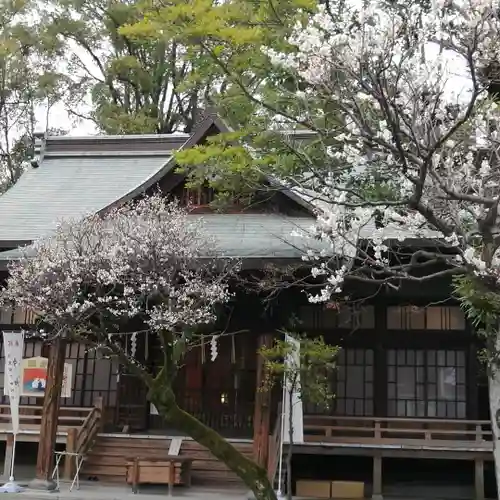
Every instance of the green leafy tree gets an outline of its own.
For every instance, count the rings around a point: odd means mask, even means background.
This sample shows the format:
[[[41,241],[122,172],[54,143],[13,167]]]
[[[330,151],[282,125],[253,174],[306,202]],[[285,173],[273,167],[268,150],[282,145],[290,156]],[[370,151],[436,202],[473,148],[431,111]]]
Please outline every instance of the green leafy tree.
[[[255,191],[263,188],[263,174],[293,175],[303,168],[305,158],[311,158],[315,166],[325,164],[325,146],[334,143],[332,138],[313,139],[312,134],[307,141],[307,150],[298,151],[298,145],[283,141],[282,135],[276,133],[276,129],[289,126],[288,117],[304,114],[304,102],[296,97],[297,88],[307,97],[307,106],[317,127],[337,127],[342,120],[337,107],[324,93],[312,92],[312,87],[307,80],[289,69],[273,64],[267,54],[268,49],[291,55],[297,50],[289,41],[289,37],[298,24],[303,23],[317,10],[315,0],[289,0],[278,2],[239,0],[217,3],[207,0],[173,1],[162,8],[144,1],[143,18],[122,28],[120,33],[138,40],[160,41],[166,33],[182,41],[189,51],[199,79],[209,79],[212,83],[208,93],[210,103],[235,131],[210,138],[204,145],[177,154],[177,160],[191,175],[191,182],[198,185],[206,182],[220,194],[215,203],[231,201],[236,197],[249,200]]]
[[[20,176],[32,151],[33,133],[36,125],[35,110],[41,104],[47,104],[54,99],[58,76],[53,67],[54,57],[57,53],[56,47],[47,36],[42,26],[36,22],[36,4],[28,0],[9,0],[0,3],[0,193],[10,187]]]
[[[120,29],[120,34],[137,42],[157,44],[165,40],[174,40],[184,47],[185,58],[193,70],[190,76],[191,84],[196,83],[204,90],[205,103],[218,106],[222,114],[234,124],[244,125],[256,111],[255,103],[247,98],[253,92],[259,92],[271,97],[276,83],[286,83],[288,74],[271,66],[261,49],[265,46],[272,46],[277,49],[288,50],[286,36],[298,20],[304,17],[315,5],[315,0],[295,0],[257,2],[250,0],[233,0],[226,2],[215,2],[211,0],[174,0],[163,5],[148,1],[141,2],[141,17],[129,20],[128,24]]]
[[[287,418],[288,440],[288,445],[286,461],[287,479],[286,493],[288,499],[292,499],[292,458],[294,437],[293,408],[297,401],[297,395],[305,405],[327,408],[334,396],[332,392],[332,379],[338,348],[325,343],[322,337],[310,338],[304,335],[286,334],[285,340],[277,339],[271,347],[262,346],[258,352],[264,357],[266,375],[264,379],[265,390],[269,390],[273,385],[277,384],[285,390],[287,414],[283,413],[282,418]]]

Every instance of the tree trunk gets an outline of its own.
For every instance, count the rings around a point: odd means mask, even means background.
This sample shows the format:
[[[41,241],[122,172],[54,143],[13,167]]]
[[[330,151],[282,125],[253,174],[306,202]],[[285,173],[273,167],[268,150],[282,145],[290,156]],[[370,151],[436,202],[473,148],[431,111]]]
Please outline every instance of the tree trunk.
[[[171,387],[167,384],[157,384],[150,391],[150,399],[157,409],[159,414],[178,430],[183,432],[205,447],[218,459],[230,468],[244,483],[253,493],[257,500],[276,500],[276,495],[267,477],[266,471],[240,453],[238,450],[212,429],[208,427],[191,415],[178,407]]]
[[[40,431],[36,469],[36,476],[35,483],[31,486],[47,489],[53,489],[55,486],[52,480],[53,454],[55,448],[57,432],[60,401],[64,372],[66,341],[59,337],[54,339],[50,347],[47,370],[47,375]]]
[[[264,383],[266,374],[265,371],[265,362],[264,358],[261,354],[257,354],[257,380],[255,398],[255,404],[253,422],[253,457],[255,462],[263,468],[267,468],[269,447],[269,436],[271,432],[270,425],[271,401],[271,389]],[[259,337],[259,346],[268,348],[272,346],[273,337],[269,334],[264,334]]]
[[[493,363],[494,366],[490,365],[488,368],[489,398],[491,425],[493,437],[493,447],[495,470],[495,474],[497,486],[497,498],[500,500],[500,430],[499,426],[500,414],[500,368]],[[500,348],[500,332],[499,332],[494,346],[498,349]]]

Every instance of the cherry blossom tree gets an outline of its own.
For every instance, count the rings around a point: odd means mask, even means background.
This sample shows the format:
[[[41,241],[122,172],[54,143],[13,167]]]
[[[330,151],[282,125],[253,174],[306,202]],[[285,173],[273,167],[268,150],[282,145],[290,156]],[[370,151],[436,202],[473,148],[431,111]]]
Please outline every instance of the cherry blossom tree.
[[[147,385],[149,399],[168,422],[206,447],[237,474],[260,500],[276,498],[264,470],[238,452],[231,444],[177,405],[172,384],[186,352],[200,340],[196,332],[213,324],[217,316],[218,308],[230,300],[229,280],[238,267],[236,263],[225,263],[217,257],[217,245],[203,230],[202,222],[194,222],[182,208],[157,195],[112,210],[103,217],[97,215],[62,223],[52,235],[42,239],[25,249],[23,257],[10,265],[10,274],[5,288],[0,295],[2,302],[25,308],[38,316],[39,333],[49,338],[62,337],[82,343],[106,356],[115,358]],[[158,336],[163,355],[163,364],[158,372],[153,373],[132,350],[126,348],[126,339],[146,334]],[[212,338],[212,351],[216,354],[216,334]]]
[[[282,70],[284,83],[278,83],[271,99],[245,85],[245,74],[233,72],[215,50],[219,41],[208,31],[195,42],[214,48],[212,55],[252,103],[260,107],[238,138],[247,145],[247,156],[242,160],[241,145],[233,156],[228,153],[236,136],[220,137],[193,153],[184,152],[181,161],[203,160],[212,170],[250,171],[277,177],[290,189],[298,192],[317,207],[317,222],[312,235],[325,243],[329,251],[308,254],[304,259],[311,263],[313,276],[325,279],[321,288],[310,295],[311,302],[335,301],[344,295],[347,282],[372,283],[397,289],[405,282],[422,283],[437,279],[453,279],[455,291],[478,330],[485,334],[489,364],[490,400],[498,485],[500,481],[500,427],[500,373],[498,359],[500,348],[500,297],[498,291],[500,272],[500,202],[499,139],[500,109],[496,102],[499,91],[500,20],[498,3],[491,0],[373,0],[324,0],[305,22],[300,22],[281,47],[264,49],[271,65]],[[277,129],[309,130],[315,138],[301,144]],[[408,252],[409,239],[420,243]]]

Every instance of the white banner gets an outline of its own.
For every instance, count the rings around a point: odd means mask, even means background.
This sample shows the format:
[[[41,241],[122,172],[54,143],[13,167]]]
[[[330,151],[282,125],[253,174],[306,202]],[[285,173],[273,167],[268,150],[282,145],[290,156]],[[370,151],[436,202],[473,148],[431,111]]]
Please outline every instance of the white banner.
[[[300,380],[299,374],[294,388],[287,380],[284,386],[284,409],[283,442],[289,442],[289,434],[290,404],[291,402],[292,424],[292,438],[294,443],[304,443],[303,422],[303,406],[301,397]],[[289,355],[285,361],[290,366],[292,366],[292,371],[297,372],[300,368],[300,342],[286,334],[285,341],[293,346],[293,352]]]
[[[5,361],[4,376],[4,384],[7,389],[9,399],[13,432],[16,436],[19,430],[19,405],[21,393],[21,388],[22,362],[24,343],[24,332],[17,331],[13,332],[3,331],[4,357]]]

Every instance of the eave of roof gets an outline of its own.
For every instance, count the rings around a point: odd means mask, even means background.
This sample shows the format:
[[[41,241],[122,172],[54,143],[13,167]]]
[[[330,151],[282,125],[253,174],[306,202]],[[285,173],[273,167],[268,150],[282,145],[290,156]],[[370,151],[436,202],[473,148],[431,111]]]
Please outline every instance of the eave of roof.
[[[310,231],[314,223],[314,219],[305,217],[288,217],[277,214],[206,214],[202,215],[188,215],[194,221],[203,220],[203,229],[209,236],[214,238],[218,249],[219,258],[233,258],[247,260],[299,260],[309,250],[316,251],[327,250],[328,246],[325,242],[321,242],[294,234],[299,232],[306,233]],[[8,262],[18,259],[24,255],[31,255],[31,248],[18,248],[0,253],[0,269],[6,268]]]

